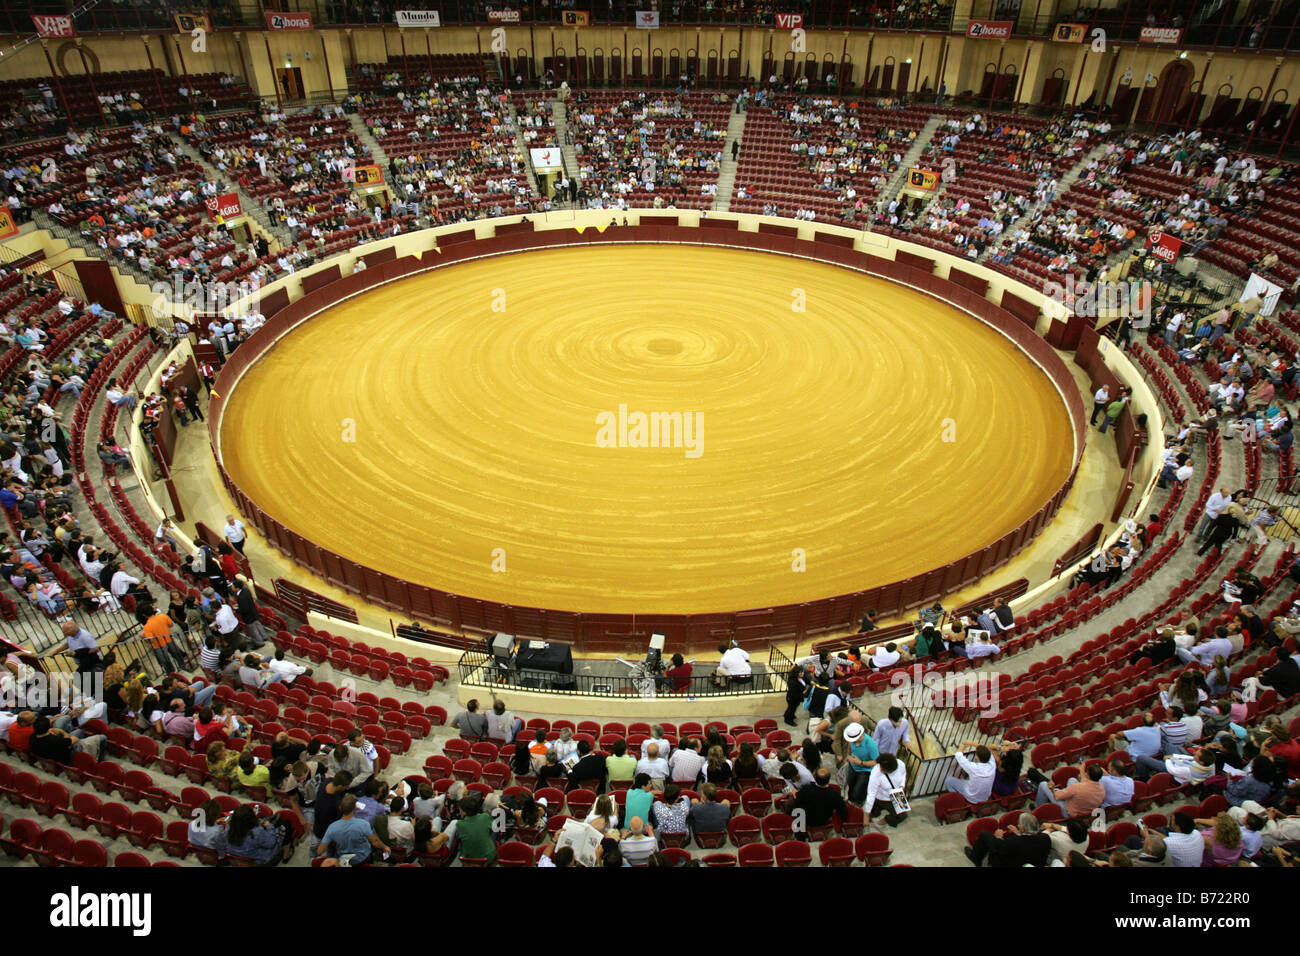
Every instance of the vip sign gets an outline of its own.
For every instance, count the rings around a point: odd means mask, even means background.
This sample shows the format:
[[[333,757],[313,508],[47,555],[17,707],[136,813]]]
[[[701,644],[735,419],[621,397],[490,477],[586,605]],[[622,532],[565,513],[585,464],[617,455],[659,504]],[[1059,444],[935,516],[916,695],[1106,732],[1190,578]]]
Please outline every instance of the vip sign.
[[[0,210],[0,239],[5,239],[17,234],[19,231],[19,227],[15,222],[10,211],[6,208]]]
[[[581,11],[569,10],[563,12],[563,22],[565,26],[582,27],[589,26],[589,11]]]
[[[76,35],[72,15],[37,15],[33,14],[32,19],[39,36],[43,38],[57,38],[72,37]]]
[[[310,13],[280,13],[266,12],[265,16],[268,29],[275,30],[307,30],[312,28],[312,21]]]
[[[383,176],[381,167],[374,165],[361,166],[356,167],[354,173],[354,180],[357,186],[371,186],[379,184],[383,182]]]
[[[237,194],[231,193],[207,199],[204,202],[211,218],[228,220],[242,215],[242,208]]]
[[[795,29],[803,26],[803,15],[798,13],[775,13],[776,26],[780,29]]]

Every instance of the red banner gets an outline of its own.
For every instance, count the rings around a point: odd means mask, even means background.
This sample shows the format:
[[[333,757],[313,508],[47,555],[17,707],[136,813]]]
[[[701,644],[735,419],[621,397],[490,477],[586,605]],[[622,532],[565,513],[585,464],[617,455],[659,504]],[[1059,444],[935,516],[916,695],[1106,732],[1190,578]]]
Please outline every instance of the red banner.
[[[1180,43],[1183,31],[1181,28],[1165,27],[1141,27],[1139,42],[1176,45]]]
[[[1146,246],[1154,257],[1164,262],[1171,263],[1177,259],[1182,245],[1182,239],[1160,232],[1154,232],[1148,235]]]
[[[776,13],[775,18],[776,26],[781,29],[796,29],[803,27],[803,15],[799,13]]]
[[[1002,21],[970,20],[968,23],[967,38],[994,39],[1004,40],[1010,38],[1015,25],[1015,21]]]
[[[38,15],[32,14],[32,19],[39,36],[43,38],[60,38],[77,36],[72,16],[68,15]]]
[[[238,195],[234,193],[230,193],[221,196],[207,199],[204,202],[211,218],[215,220],[219,218],[229,220],[242,215],[242,209]]]
[[[306,12],[283,13],[266,11],[265,16],[268,30],[303,30],[312,29],[312,23],[311,14]]]

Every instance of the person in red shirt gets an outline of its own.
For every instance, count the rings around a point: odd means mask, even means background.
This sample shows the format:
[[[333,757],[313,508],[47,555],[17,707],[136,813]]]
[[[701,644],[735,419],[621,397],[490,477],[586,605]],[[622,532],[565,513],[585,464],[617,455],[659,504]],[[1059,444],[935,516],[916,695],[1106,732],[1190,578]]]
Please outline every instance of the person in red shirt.
[[[673,681],[674,692],[684,693],[690,686],[693,669],[691,664],[685,662],[681,654],[674,654],[671,660],[673,666],[665,671],[665,676]]]
[[[30,741],[34,731],[34,725],[36,718],[36,713],[29,711],[21,711],[17,717],[17,722],[10,726],[8,737],[10,747],[15,750],[26,751],[30,749]]]
[[[1273,731],[1274,742],[1267,747],[1269,754],[1275,757],[1283,757],[1288,762],[1288,773],[1292,779],[1300,777],[1300,742],[1293,738],[1285,727],[1276,727]],[[10,732],[12,738],[13,728]]]
[[[238,559],[230,545],[223,541],[218,547],[220,566],[228,581],[233,582],[239,573]]]

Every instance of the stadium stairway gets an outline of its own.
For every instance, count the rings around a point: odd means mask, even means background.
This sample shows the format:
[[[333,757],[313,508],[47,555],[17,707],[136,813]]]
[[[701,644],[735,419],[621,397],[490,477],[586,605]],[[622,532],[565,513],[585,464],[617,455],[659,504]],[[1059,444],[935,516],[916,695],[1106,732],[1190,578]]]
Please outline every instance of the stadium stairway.
[[[263,233],[270,239],[278,240],[280,248],[286,248],[293,244],[288,229],[274,226],[264,206],[253,198],[234,181],[213,166],[194,148],[178,135],[169,134],[181,153],[204,170],[212,181],[218,184],[223,192],[232,191],[239,197],[241,208],[256,225],[255,232]]]
[[[386,177],[390,158],[368,128],[358,112],[350,112],[345,115],[359,142],[368,148],[372,161],[384,167],[386,171]]]
[[[573,176],[578,176],[580,167],[572,135],[567,127],[567,106],[564,100],[557,96],[551,102],[552,117],[557,141],[560,145],[563,163],[567,174]],[[525,151],[524,156],[529,157],[529,153]],[[530,161],[528,169],[532,170]]]
[[[904,156],[898,168],[890,178],[877,197],[877,208],[883,208],[893,199],[897,197],[906,181],[908,171],[919,159],[935,133],[946,120],[947,116],[943,114],[936,114],[929,118],[918,134],[911,147]]]
[[[1104,154],[1105,146],[1100,144],[1082,157],[1059,181],[1053,197],[1062,195],[1082,176],[1091,160],[1100,158]],[[1053,200],[1049,199],[1046,203],[1039,201],[1032,203],[1024,215],[1011,223],[1003,232],[1003,236],[1013,236],[1021,229],[1027,227],[1033,217]],[[991,242],[980,259],[987,259],[993,252],[996,244]],[[1127,258],[1128,252],[1124,251],[1123,257]]]
[[[520,122],[512,99],[507,99],[506,104],[511,127],[515,132],[516,151],[523,160],[523,166],[527,175],[532,194],[539,197],[541,193],[538,185],[537,176],[531,162],[531,154],[524,137],[523,128]]]
[[[731,159],[731,144],[739,141],[743,145],[743,133],[747,112],[737,112],[733,109],[730,113],[727,132],[722,152],[722,159],[717,182],[717,189],[712,209],[716,211],[729,211],[739,161]]]

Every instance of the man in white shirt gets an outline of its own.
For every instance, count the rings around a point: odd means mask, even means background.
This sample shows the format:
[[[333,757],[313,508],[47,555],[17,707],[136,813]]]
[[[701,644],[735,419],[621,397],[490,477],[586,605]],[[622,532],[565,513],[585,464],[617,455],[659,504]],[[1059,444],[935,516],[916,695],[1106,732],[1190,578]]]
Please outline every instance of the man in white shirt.
[[[643,755],[636,765],[636,774],[646,773],[652,780],[667,780],[671,773],[668,761],[659,755],[659,746],[653,743],[643,744]]]
[[[897,663],[902,657],[895,644],[891,643],[885,645],[877,646],[874,650],[870,662],[873,668],[880,670],[890,667]]]
[[[291,684],[296,677],[305,674],[309,676],[312,672],[310,668],[285,660],[283,650],[279,649],[272,660],[268,664],[269,669],[273,675],[278,676],[281,682],[285,684]]]
[[[1231,502],[1231,496],[1228,488],[1220,488],[1207,499],[1202,518],[1196,530],[1196,537],[1203,539],[1211,524]]]
[[[223,603],[216,610],[213,623],[219,634],[224,635],[231,634],[239,628],[239,621],[231,605]]]
[[[1103,385],[1094,393],[1094,408],[1090,420],[1090,424],[1095,426],[1097,422],[1097,417],[1104,414],[1106,407],[1110,401],[1110,394],[1108,385]]]
[[[996,765],[988,748],[982,744],[975,747],[975,761],[970,760],[962,752],[954,755],[955,762],[968,776],[964,779],[951,775],[945,779],[945,789],[949,792],[960,793],[969,803],[976,804],[987,801],[990,796],[996,771]],[[966,746],[971,742],[963,742],[962,746]]]
[[[137,404],[137,398],[133,395],[127,394],[117,387],[116,379],[110,379],[107,386],[105,394],[108,401],[112,404],[120,407],[125,406],[129,411],[133,411]]]
[[[227,515],[225,528],[223,532],[226,539],[234,549],[242,555],[244,551],[244,543],[246,539],[245,525],[233,515]]]
[[[690,787],[696,783],[700,773],[708,761],[698,751],[698,743],[693,740],[683,740],[680,746],[673,754],[669,761],[672,780],[677,783],[684,784]]]
[[[1216,635],[1189,648],[1177,647],[1175,652],[1178,659],[1186,663],[1190,663],[1194,660],[1203,667],[1208,667],[1212,665],[1216,656],[1221,655],[1226,659],[1233,654],[1233,646],[1231,641],[1225,637],[1220,637]]]
[[[110,580],[110,590],[114,597],[120,600],[135,585],[140,585],[140,581],[119,568],[115,571]]]
[[[729,648],[721,644],[718,648],[721,658],[715,672],[715,682],[719,688],[725,688],[732,682],[748,682],[753,674],[749,660],[749,654],[742,648],[735,646]]]
[[[1204,839],[1197,830],[1192,815],[1180,811],[1174,814],[1166,839],[1166,849],[1169,865],[1175,867],[1201,867],[1206,848]]]

